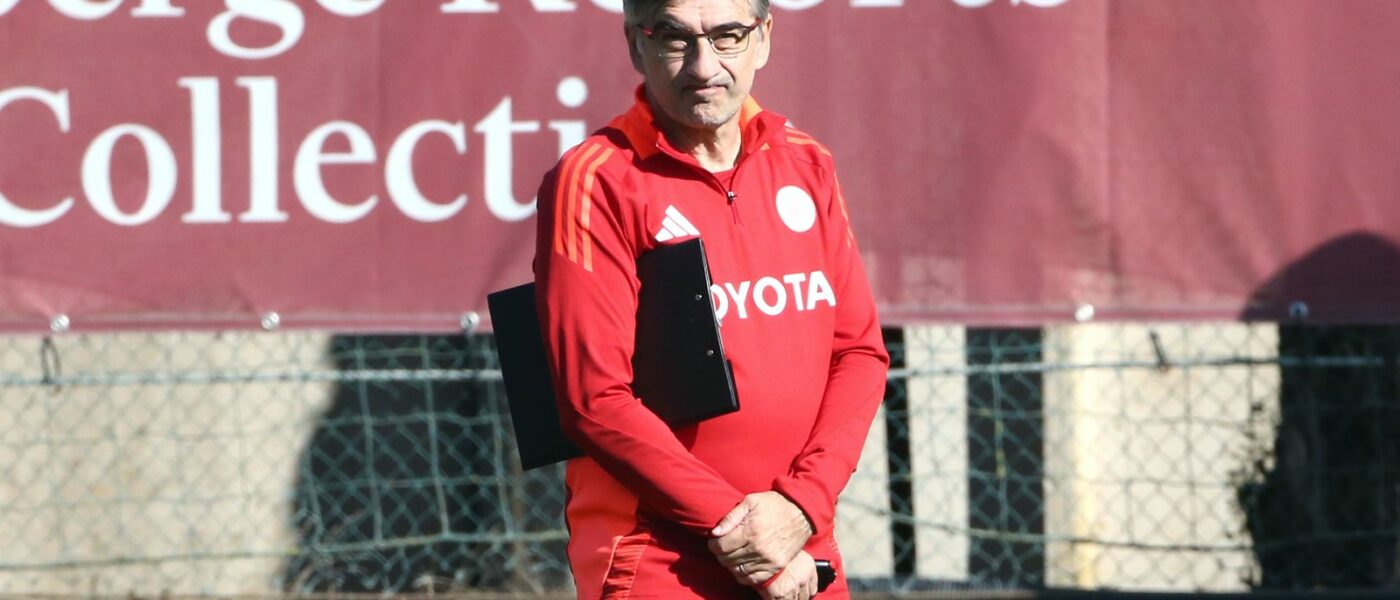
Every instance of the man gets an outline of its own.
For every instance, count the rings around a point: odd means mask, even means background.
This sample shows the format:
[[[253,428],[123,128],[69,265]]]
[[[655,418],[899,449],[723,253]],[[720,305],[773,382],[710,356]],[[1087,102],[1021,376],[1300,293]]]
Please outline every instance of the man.
[[[542,325],[558,391],[563,428],[588,454],[567,465],[569,554],[579,598],[809,598],[817,592],[814,559],[828,559],[842,572],[833,530],[836,498],[852,473],[882,393],[888,363],[874,307],[828,150],[748,97],[755,73],[768,61],[773,29],[767,0],[626,0],[625,36],[633,66],[645,77],[631,109],[564,156],[542,183],[535,268]],[[712,300],[734,369],[741,410],[673,431],[641,404],[629,388],[638,285],[634,261],[651,248],[703,235],[713,278]],[[822,597],[847,597],[843,576]]]

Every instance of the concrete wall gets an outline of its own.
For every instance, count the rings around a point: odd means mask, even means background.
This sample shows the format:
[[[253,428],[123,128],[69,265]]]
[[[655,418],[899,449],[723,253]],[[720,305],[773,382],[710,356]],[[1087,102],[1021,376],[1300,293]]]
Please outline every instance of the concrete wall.
[[[857,470],[838,501],[837,510],[836,538],[841,549],[847,577],[889,577],[893,575],[893,567],[889,505],[888,473],[886,443],[885,414],[883,408],[876,416],[865,444]]]
[[[968,522],[967,437],[967,405],[965,376],[961,371],[966,368],[965,331],[961,326],[921,326],[906,328],[906,355],[909,368],[937,373],[911,376],[908,386],[911,467],[914,478],[916,533],[916,575],[921,578],[961,580],[967,577],[969,539],[966,532]]]
[[[1273,357],[1277,351],[1277,330],[1270,325],[1214,324],[1153,326],[1098,324],[1052,327],[1046,333],[1046,362],[1088,365],[1126,361],[1157,362],[1151,335],[1156,334],[1166,367],[1087,368],[1050,372],[1045,376],[1047,536],[1054,541],[1047,546],[1047,575],[1050,586],[1172,590],[1240,590],[1252,565],[1250,553],[1237,548],[1249,544],[1235,498],[1236,478],[1251,453],[1249,431],[1270,418],[1251,414],[1251,404],[1266,414],[1277,414],[1280,371],[1275,365],[1194,365],[1189,363],[1236,357]]]
[[[331,391],[328,382],[287,382],[166,385],[136,382],[173,372],[332,370],[325,358],[328,336],[315,334],[188,334],[57,336],[49,353],[58,375],[131,375],[132,383],[112,385],[7,385],[0,388],[0,537],[0,592],[109,593],[170,591],[233,594],[272,591],[286,553],[295,546],[289,505],[298,462]],[[42,376],[40,337],[14,337],[1,339],[0,373],[11,381]]]
[[[118,383],[41,385],[41,337],[0,337],[0,588],[0,592],[90,593],[161,592],[238,594],[275,591],[298,540],[289,518],[298,465],[336,389],[329,381],[277,381],[278,374],[297,372],[335,373],[326,355],[330,337],[319,333],[57,335],[48,354],[54,376],[92,375],[118,379]],[[1276,365],[1189,365],[1210,359],[1275,356],[1278,336],[1273,326],[1226,324],[1183,325],[1092,324],[1051,327],[1045,333],[1044,362],[1079,366],[1048,371],[1043,377],[1047,584],[1055,586],[1167,590],[1238,590],[1252,565],[1233,491],[1238,473],[1277,412],[1279,374]],[[967,401],[964,329],[957,325],[906,328],[906,362],[917,373],[908,380],[908,419],[913,485],[917,577],[962,582],[969,579]],[[893,576],[885,418],[882,410],[871,430],[860,465],[838,506],[837,532],[851,577],[883,578]],[[259,372],[268,382],[164,381],[170,373],[205,374]],[[1157,370],[1153,331],[1169,366]],[[1111,367],[1126,360],[1146,366]]]
[[[1269,362],[1277,353],[1277,329],[1271,325],[1211,324],[1086,324],[1049,327],[1044,334],[1043,362],[1058,366],[1043,372],[1045,537],[1046,583],[1051,586],[1153,590],[1240,590],[1254,567],[1235,494],[1241,470],[1268,440],[1278,412],[1279,368]],[[905,329],[907,364],[916,373],[907,384],[917,546],[916,574],[919,578],[954,582],[978,580],[969,570],[968,428],[965,329],[957,326],[924,326]],[[870,551],[851,564],[852,576],[885,577],[893,573],[892,555],[887,551],[888,497],[883,441],[887,434],[881,417],[871,435],[861,467],[843,499],[841,534],[848,558],[864,547]],[[1267,364],[1218,364],[1222,361],[1253,357]]]

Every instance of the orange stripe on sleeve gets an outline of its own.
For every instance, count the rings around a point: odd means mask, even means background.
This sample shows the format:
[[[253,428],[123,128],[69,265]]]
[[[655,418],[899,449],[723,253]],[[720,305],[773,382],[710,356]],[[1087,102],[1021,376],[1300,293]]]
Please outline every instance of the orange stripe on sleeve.
[[[576,151],[566,156],[560,169],[560,174],[556,182],[555,195],[554,236],[554,252],[565,255],[564,236],[566,225],[565,213],[569,195],[569,183],[572,178],[579,160],[580,151]]]
[[[804,145],[811,145],[816,147],[819,151],[831,158],[832,154],[824,145],[809,137],[799,136],[794,135],[790,131],[787,140],[788,138],[789,143]]]
[[[591,196],[596,178],[597,170],[611,157],[612,149],[604,149],[602,153],[587,167],[582,184],[583,186],[580,213],[580,225],[582,229],[580,240],[582,251],[583,266],[586,271],[592,272],[591,232],[590,227],[591,203]]]
[[[568,182],[568,205],[566,215],[566,228],[565,246],[566,254],[571,261],[577,262],[577,209],[579,185],[581,173],[575,169]],[[599,146],[591,146],[584,150],[581,156],[575,165],[583,165],[602,148]]]
[[[846,232],[846,240],[848,248],[854,244],[854,236],[852,224],[851,224],[844,195],[838,183],[836,189],[836,198],[843,217],[847,225]]]
[[[786,130],[787,139],[792,143],[803,143],[804,141],[810,143],[816,142],[815,138],[805,132],[790,128]]]

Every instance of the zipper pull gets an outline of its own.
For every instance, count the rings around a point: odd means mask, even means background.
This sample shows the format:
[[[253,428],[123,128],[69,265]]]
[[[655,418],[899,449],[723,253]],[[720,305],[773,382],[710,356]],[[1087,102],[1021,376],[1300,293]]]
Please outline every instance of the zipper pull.
[[[737,193],[732,190],[728,190],[726,193],[728,203],[732,205],[737,197]]]

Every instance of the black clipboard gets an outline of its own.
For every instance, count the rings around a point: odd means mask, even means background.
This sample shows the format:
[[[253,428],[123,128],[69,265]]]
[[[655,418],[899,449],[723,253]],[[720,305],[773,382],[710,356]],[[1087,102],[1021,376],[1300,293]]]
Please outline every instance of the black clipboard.
[[[633,360],[633,393],[667,424],[675,428],[739,410],[731,363],[725,357],[718,323],[710,299],[711,280],[702,241],[698,238],[648,251],[636,260],[640,283]],[[527,470],[583,455],[582,451],[563,434],[536,308],[534,283],[530,283],[490,294],[488,300],[521,466]]]

